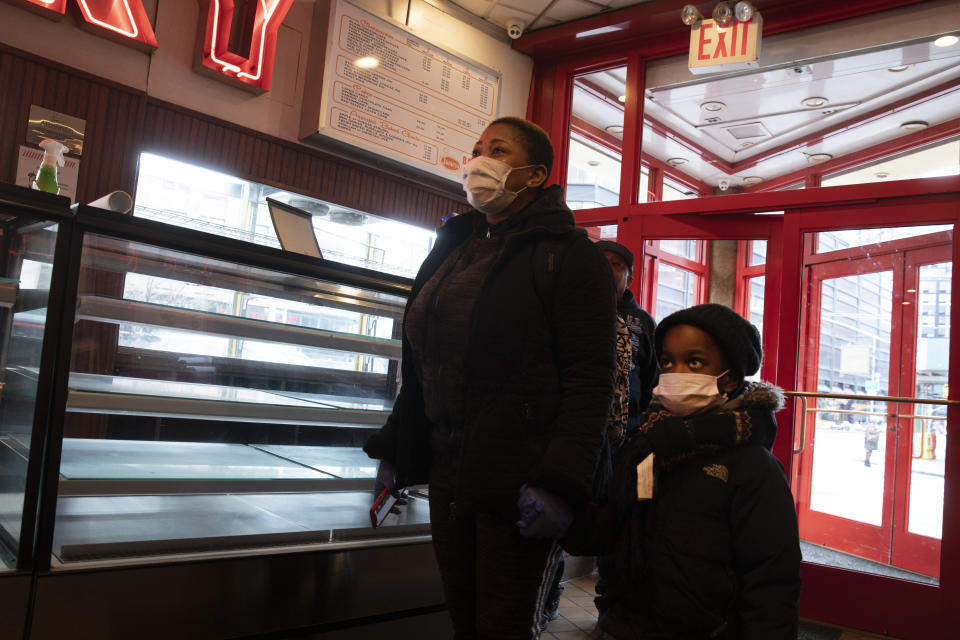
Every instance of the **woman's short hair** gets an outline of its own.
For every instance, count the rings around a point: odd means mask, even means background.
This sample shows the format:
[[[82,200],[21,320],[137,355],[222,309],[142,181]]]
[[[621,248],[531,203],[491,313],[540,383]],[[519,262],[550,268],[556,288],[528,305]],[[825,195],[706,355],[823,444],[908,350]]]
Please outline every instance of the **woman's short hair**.
[[[536,124],[527,120],[518,117],[506,116],[492,121],[488,126],[500,124],[512,127],[520,138],[527,152],[529,163],[535,165],[542,165],[546,166],[548,180],[552,169],[554,158],[554,151],[549,136],[546,131]]]

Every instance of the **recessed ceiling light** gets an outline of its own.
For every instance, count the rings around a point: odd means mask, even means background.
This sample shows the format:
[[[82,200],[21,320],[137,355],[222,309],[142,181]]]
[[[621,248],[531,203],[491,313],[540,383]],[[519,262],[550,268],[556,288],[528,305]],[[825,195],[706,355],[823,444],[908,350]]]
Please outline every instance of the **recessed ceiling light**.
[[[834,157],[830,154],[826,153],[814,153],[808,155],[807,158],[810,163],[820,163],[825,162],[832,159]]]
[[[617,98],[619,102],[624,103],[626,102],[626,95],[621,95]]]
[[[718,112],[723,110],[726,106],[723,102],[717,101],[709,101],[701,104],[701,109],[705,111],[712,112]]]
[[[367,69],[376,67],[379,63],[378,59],[372,56],[368,56],[362,57],[354,61],[354,65],[358,67]]]
[[[612,125],[605,127],[605,132],[612,134],[619,134],[623,132],[624,127],[621,125]]]
[[[593,159],[589,160],[588,160],[586,164],[593,167],[598,166],[600,165],[600,161]]]
[[[938,38],[934,41],[934,45],[938,47],[949,47],[955,45],[960,39],[955,35],[945,35]]]
[[[803,100],[802,99],[802,104],[807,107],[814,108],[821,107],[829,103],[828,99],[824,97],[809,97]]]
[[[763,178],[758,176],[748,176],[743,179],[744,184],[751,185],[757,184],[763,181]]]
[[[679,157],[670,158],[666,161],[668,165],[675,166],[679,166],[687,163],[689,161],[685,158]]]
[[[766,211],[764,212],[756,212],[753,214],[759,216],[770,215],[784,215],[784,211]]]
[[[905,65],[901,65],[888,68],[887,71],[893,73],[898,73],[906,71],[912,68],[914,66],[911,64],[907,64]]]
[[[929,124],[924,121],[910,121],[900,125],[901,128],[907,131],[917,131],[922,130],[928,128]]]
[[[883,171],[879,171],[874,174],[874,177],[881,180],[888,178],[891,175],[887,172]]]

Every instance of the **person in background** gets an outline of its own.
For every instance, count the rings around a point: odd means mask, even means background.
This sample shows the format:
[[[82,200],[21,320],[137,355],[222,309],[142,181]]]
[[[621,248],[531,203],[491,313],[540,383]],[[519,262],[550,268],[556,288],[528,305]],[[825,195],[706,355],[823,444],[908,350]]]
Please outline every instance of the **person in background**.
[[[864,466],[868,467],[872,466],[870,462],[872,453],[879,448],[879,443],[880,435],[883,430],[882,426],[872,422],[867,422],[864,427],[864,447],[865,451]]]
[[[603,441],[615,374],[616,292],[607,262],[582,229],[577,229],[559,186],[544,187],[554,159],[549,136],[533,123],[517,118],[499,118],[483,131],[464,170],[464,189],[474,210],[450,219],[437,231],[437,241],[415,279],[403,320],[401,390],[385,426],[368,440],[364,450],[379,462],[376,491],[428,482],[433,543],[456,638],[537,639],[548,573],[573,514],[592,498],[594,472]]]
[[[774,413],[782,407],[783,392],[768,383],[744,381],[759,369],[762,353],[759,333],[753,325],[725,306],[707,303],[676,312],[662,321],[654,334],[661,372],[651,403],[638,430],[623,444],[615,460],[608,501],[580,514],[562,542],[570,552],[612,554],[616,559],[600,609],[599,624],[606,637],[618,640],[688,640],[714,638],[745,640],[794,640],[797,636],[801,554],[793,497],[779,462],[769,451],[776,433]],[[677,432],[657,439],[662,449],[653,449],[648,431]]]
[[[633,280],[634,258],[633,253],[625,246],[614,241],[602,240],[596,243],[607,259],[613,272],[618,294],[617,312],[626,324],[630,334],[631,356],[629,412],[627,432],[633,432],[639,425],[640,417],[650,402],[651,394],[657,374],[657,363],[653,347],[653,338],[656,324],[652,316],[638,305],[632,292],[629,288]]]

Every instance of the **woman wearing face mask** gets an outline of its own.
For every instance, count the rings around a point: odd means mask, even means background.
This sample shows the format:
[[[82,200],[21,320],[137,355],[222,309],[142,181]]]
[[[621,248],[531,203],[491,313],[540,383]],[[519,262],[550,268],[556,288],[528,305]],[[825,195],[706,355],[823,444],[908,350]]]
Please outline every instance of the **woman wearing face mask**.
[[[726,306],[706,303],[668,315],[655,330],[655,345],[661,369],[660,380],[640,428],[618,451],[608,503],[593,508],[573,525],[563,543],[573,553],[611,554],[616,558],[603,595],[598,600],[599,624],[609,639],[728,639],[793,640],[797,639],[800,551],[793,497],[779,462],[769,452],[777,429],[774,414],[783,405],[782,391],[768,383],[744,381],[758,370],[762,357],[760,335],[754,326]]]
[[[436,244],[417,275],[404,317],[402,388],[386,426],[369,440],[364,450],[380,461],[377,487],[391,489],[429,481],[432,536],[456,639],[487,638],[538,638],[543,585],[573,511],[590,500],[593,474],[602,442],[615,371],[616,290],[607,261],[582,230],[576,228],[559,186],[545,187],[554,154],[547,134],[534,124],[517,118],[500,118],[483,131],[464,170],[463,185],[473,210],[449,220],[438,230]]]

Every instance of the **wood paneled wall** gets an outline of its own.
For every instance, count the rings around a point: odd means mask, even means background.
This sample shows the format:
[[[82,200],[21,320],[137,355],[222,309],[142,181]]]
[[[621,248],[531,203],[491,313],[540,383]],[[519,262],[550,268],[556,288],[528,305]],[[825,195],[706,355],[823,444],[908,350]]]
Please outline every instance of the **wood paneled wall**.
[[[0,180],[12,182],[15,178],[18,145],[24,144],[30,107],[34,104],[86,120],[86,135],[77,190],[78,201],[88,201],[119,188],[134,194],[139,152],[150,151],[206,166],[246,179],[285,188],[344,206],[430,228],[438,227],[441,217],[451,211],[463,212],[469,208],[462,199],[408,177],[398,176],[315,149],[281,140],[149,97],[145,94],[0,45]]]

